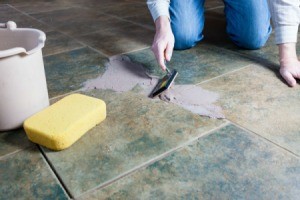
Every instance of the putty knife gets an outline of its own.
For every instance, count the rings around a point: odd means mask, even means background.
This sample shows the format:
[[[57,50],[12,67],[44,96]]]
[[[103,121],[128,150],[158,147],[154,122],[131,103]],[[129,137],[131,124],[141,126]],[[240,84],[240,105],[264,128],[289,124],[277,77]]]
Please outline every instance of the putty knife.
[[[158,83],[152,92],[150,96],[151,97],[153,98],[170,88],[175,79],[178,74],[178,72],[174,69],[171,71],[166,67],[167,74],[161,79],[160,79]]]

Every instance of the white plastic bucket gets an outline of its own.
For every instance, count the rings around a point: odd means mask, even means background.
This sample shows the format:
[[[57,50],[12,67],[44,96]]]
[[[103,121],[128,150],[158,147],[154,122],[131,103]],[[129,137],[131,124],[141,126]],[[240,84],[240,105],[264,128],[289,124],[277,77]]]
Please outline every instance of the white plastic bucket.
[[[42,53],[41,49],[43,48],[46,38],[45,33],[36,29],[22,28],[18,28],[14,22],[10,21],[4,24],[0,24],[0,131],[9,130],[21,127],[25,119],[48,106],[49,106],[49,100],[44,67]]]

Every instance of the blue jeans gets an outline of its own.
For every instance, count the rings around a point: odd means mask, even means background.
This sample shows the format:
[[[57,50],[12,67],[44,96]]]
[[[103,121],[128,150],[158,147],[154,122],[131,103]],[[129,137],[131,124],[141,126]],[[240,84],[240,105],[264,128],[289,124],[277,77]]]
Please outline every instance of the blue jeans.
[[[238,46],[247,49],[258,49],[265,44],[272,30],[270,23],[270,16],[267,3],[267,0],[224,0],[225,6],[225,12],[227,23],[227,32],[231,40]],[[187,49],[194,46],[204,38],[202,33],[204,26],[204,0],[171,0],[170,7],[171,26],[175,39],[175,45],[174,49]]]

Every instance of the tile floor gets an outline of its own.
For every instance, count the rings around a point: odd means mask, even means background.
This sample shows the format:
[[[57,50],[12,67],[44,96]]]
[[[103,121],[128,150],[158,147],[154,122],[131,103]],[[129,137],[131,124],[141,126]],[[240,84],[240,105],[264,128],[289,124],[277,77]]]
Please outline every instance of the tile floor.
[[[223,109],[227,119],[221,120],[211,119],[193,114],[174,105],[147,98],[133,91],[120,94],[111,91],[93,90],[84,94],[103,99],[107,104],[108,117],[105,121],[91,130],[70,148],[59,152],[54,152],[28,141],[22,129],[0,133],[0,199],[244,199],[300,199],[300,129],[298,125],[300,118],[300,86],[291,89],[283,82],[278,73],[277,50],[272,35],[264,48],[254,51],[239,49],[230,42],[225,33],[225,24],[222,0],[206,0],[206,13],[205,40],[192,49],[174,52],[170,65],[179,71],[179,76],[176,82],[182,84],[195,84],[221,95],[218,103]],[[78,91],[86,80],[103,74],[109,55],[126,54],[135,62],[142,63],[153,75],[162,75],[149,48],[154,35],[154,27],[144,0],[54,0],[48,1],[27,0],[0,0],[0,15],[1,23],[12,19],[21,27],[31,27],[43,30],[47,36],[47,42],[43,52],[49,93],[52,103],[65,94]]]

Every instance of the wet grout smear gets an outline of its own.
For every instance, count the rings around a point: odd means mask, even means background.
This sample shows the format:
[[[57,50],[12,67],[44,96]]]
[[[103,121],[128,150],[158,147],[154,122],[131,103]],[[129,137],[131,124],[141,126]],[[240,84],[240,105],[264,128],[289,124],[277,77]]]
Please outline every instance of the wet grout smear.
[[[142,65],[137,63],[133,63],[130,58],[124,55],[117,56],[109,57],[109,61],[106,65],[106,70],[104,74],[94,79],[89,80],[86,82],[84,84],[83,90],[100,89],[109,89],[118,92],[124,92],[132,90],[136,85],[140,85],[143,89],[142,94],[149,96],[151,92],[154,88],[158,82],[158,78],[152,76],[148,74],[146,69]],[[225,118],[222,112],[222,108],[216,105],[215,104],[219,98],[219,94],[209,91],[205,90],[198,86],[194,85],[173,85],[171,88],[160,95],[159,98],[165,102],[172,103],[201,116],[207,116],[211,118]]]
[[[164,101],[170,102],[182,107],[196,114],[202,115],[203,116],[207,116],[211,118],[225,118],[224,114],[223,116],[222,108],[214,104],[219,99],[219,95],[216,93],[206,90],[205,90],[198,86],[192,85],[174,85],[168,90],[160,95],[160,99]]]
[[[119,56],[114,56],[109,58],[109,61],[106,65],[106,70],[104,74],[95,79],[90,80],[85,82],[83,90],[98,89],[109,89],[113,90],[117,92],[122,92],[129,91],[138,84],[142,86],[148,87],[152,86],[153,78],[149,76],[143,66],[139,64],[131,62],[130,58],[126,56],[123,55]]]

